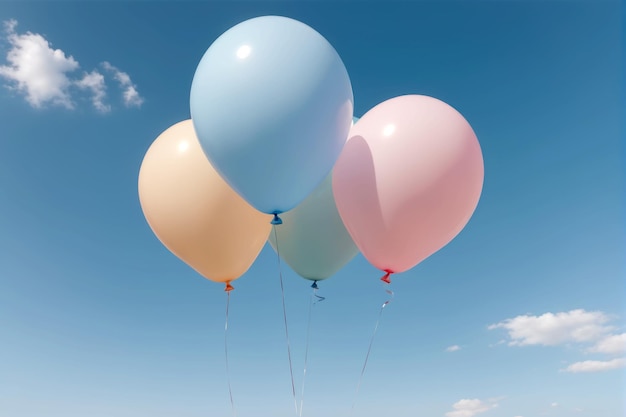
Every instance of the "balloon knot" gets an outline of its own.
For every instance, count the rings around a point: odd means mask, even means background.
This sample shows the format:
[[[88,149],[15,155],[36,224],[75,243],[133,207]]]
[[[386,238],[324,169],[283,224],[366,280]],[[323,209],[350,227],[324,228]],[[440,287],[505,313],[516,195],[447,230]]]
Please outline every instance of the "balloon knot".
[[[224,284],[226,284],[225,287],[224,291],[227,292],[229,292],[233,290],[234,288],[230,283],[230,281],[228,281]]]
[[[272,225],[279,225],[283,223],[282,219],[278,216],[278,213],[273,213],[274,216],[271,222]]]
[[[385,270],[385,275],[381,278],[381,282],[382,281],[386,283],[389,284],[391,283],[390,276],[393,272],[389,270]]]
[[[315,280],[311,286],[311,288],[316,289],[318,289],[317,280],[316,281]]]

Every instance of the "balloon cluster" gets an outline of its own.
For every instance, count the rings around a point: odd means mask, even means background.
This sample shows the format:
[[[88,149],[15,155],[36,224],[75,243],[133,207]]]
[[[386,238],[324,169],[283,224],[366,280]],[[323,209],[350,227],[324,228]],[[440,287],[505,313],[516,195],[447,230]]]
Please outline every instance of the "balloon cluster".
[[[390,274],[409,270],[452,240],[465,227],[476,207],[482,190],[484,170],[480,146],[470,125],[454,108],[435,98],[413,94],[397,97],[378,104],[359,119],[353,118],[353,92],[347,70],[337,52],[325,38],[304,23],[285,17],[267,16],[246,20],[223,33],[207,50],[196,69],[190,92],[191,119],[176,124],[163,132],[146,152],[139,175],[139,194],[142,210],[153,232],[169,250],[209,280],[226,283],[226,288],[249,269],[267,240],[300,276],[315,281],[331,277],[360,251],[370,263],[387,274],[382,278],[388,282]]]

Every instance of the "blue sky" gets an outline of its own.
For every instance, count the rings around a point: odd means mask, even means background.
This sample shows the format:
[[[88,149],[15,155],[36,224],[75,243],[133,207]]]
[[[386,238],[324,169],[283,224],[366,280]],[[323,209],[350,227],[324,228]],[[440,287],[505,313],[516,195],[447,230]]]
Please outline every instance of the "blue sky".
[[[159,244],[143,218],[137,195],[137,177],[143,155],[157,135],[170,126],[189,117],[189,90],[196,65],[213,40],[236,23],[259,15],[279,14],[303,21],[322,33],[338,51],[348,70],[354,90],[356,117],[386,99],[403,94],[427,94],[445,101],[459,110],[475,128],[486,160],[483,196],[470,223],[452,243],[410,271],[393,277],[394,300],[385,310],[356,403],[353,416],[440,417],[621,417],[625,409],[625,237],[623,9],[618,1],[318,2],[12,2],[0,4],[0,20],[5,23],[0,44],[0,416],[4,417],[185,417],[231,415],[225,372],[223,336],[225,296],[221,285],[203,279]],[[349,416],[361,368],[381,302],[387,299],[378,272],[360,255],[335,276],[319,284],[325,300],[314,307],[303,416]],[[233,284],[229,341],[232,387],[239,417],[294,416],[275,252],[267,244],[248,273]],[[302,378],[310,284],[285,268],[285,289],[297,392]],[[26,55],[25,50],[39,63],[28,68]]]

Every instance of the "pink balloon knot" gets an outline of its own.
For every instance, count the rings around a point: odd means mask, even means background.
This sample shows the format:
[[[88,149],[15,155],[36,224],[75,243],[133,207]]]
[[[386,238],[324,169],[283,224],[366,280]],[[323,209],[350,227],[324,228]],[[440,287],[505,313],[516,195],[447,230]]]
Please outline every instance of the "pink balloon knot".
[[[389,284],[391,283],[390,276],[393,272],[388,270],[385,270],[386,274],[381,278],[381,282],[382,281],[386,283]]]

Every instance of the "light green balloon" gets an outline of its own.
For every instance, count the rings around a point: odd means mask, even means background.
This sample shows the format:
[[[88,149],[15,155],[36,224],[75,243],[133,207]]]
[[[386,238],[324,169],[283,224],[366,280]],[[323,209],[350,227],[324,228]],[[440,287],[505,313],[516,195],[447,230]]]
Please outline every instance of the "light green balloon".
[[[276,245],[275,232],[278,238],[278,251],[281,257],[297,274],[306,279],[316,281],[328,278],[335,274],[360,252],[345,227],[336,207],[332,189],[332,171],[324,180],[303,202],[293,209],[280,215],[284,224],[275,226],[275,230],[270,233],[269,242],[276,252]]]

